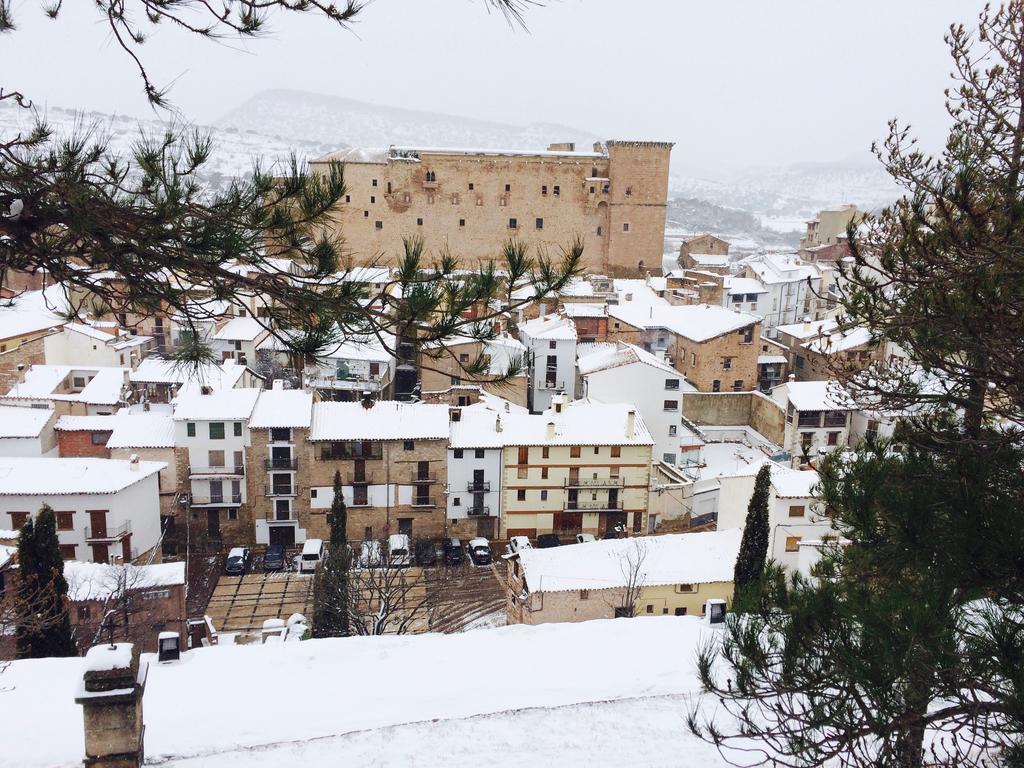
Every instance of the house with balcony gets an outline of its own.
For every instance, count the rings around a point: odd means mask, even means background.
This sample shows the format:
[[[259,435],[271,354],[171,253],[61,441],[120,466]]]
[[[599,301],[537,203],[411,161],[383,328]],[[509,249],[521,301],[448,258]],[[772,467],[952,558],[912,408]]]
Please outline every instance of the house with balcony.
[[[465,336],[460,336],[437,343],[429,344],[420,349],[417,369],[420,380],[420,397],[426,399],[451,387],[489,384],[488,388],[517,405],[526,406],[529,386],[527,349],[520,341],[505,333],[501,333],[484,341]]]
[[[446,494],[448,487],[449,406],[441,404],[411,403],[365,399],[360,402],[319,402],[313,404],[307,445],[298,460],[308,462],[308,488],[301,489],[308,502],[308,512],[303,520],[305,503],[298,508],[298,524],[310,536],[326,538],[328,534],[327,514],[332,504],[335,471],[341,472],[344,498],[348,509],[348,537],[355,541],[381,538],[394,533],[402,533],[414,538],[437,538],[446,532]]]
[[[375,397],[380,397],[389,392],[394,379],[395,363],[393,334],[382,334],[381,339],[374,336],[348,337],[331,350],[323,353],[316,364],[304,369],[303,387],[321,392],[323,399],[353,401],[361,399],[363,392],[369,392]]]
[[[311,470],[308,443],[314,400],[313,393],[301,390],[287,390],[279,379],[272,389],[261,392],[249,421],[251,441],[249,465],[255,469],[248,476],[250,506],[256,544],[282,544],[290,546],[306,541],[310,516],[309,478]],[[318,525],[318,534],[323,532]]]
[[[541,533],[555,533],[568,539],[583,531],[602,536],[611,529],[641,531],[646,522],[653,439],[634,405],[580,401],[570,402],[566,393],[556,395],[545,414],[498,413],[492,428],[505,439],[501,518],[498,539],[522,534],[532,538]]]
[[[248,496],[246,484],[247,470],[246,455],[251,443],[249,421],[261,390],[255,389],[224,389],[215,391],[201,387],[199,391],[179,395],[174,407],[175,445],[186,453],[181,466],[187,473],[183,484],[188,494],[189,509],[193,520],[203,518],[200,528],[211,541],[251,541],[252,523],[247,507]]]
[[[532,413],[539,413],[548,409],[555,394],[565,392],[571,400],[576,398],[576,384],[577,330],[573,320],[562,315],[544,315],[523,323],[518,328],[520,339],[527,348],[526,360],[530,378],[528,407]]]
[[[196,367],[178,365],[172,360],[156,357],[147,357],[136,369],[129,372],[129,379],[134,401],[138,403],[163,404],[171,403],[179,393],[197,392],[205,388],[213,390],[236,388],[262,388],[264,379],[250,368],[238,364],[232,359],[225,360],[219,365],[201,363]]]
[[[157,547],[161,536],[159,472],[165,467],[163,462],[93,458],[0,458],[0,529],[19,530],[29,517],[35,517],[45,503],[55,511],[59,546],[64,559],[98,562],[126,563],[150,557],[156,547],[155,557],[159,560],[160,552]]]
[[[256,350],[262,342],[271,335],[261,322],[250,316],[234,317],[215,330],[210,339],[210,347],[214,355],[222,361],[232,360],[242,366],[256,364]]]
[[[773,389],[770,397],[785,413],[783,449],[796,459],[801,459],[806,462],[820,455],[849,445],[852,418],[859,408],[837,381],[810,381],[802,382],[792,380]]]
[[[498,429],[503,414],[527,414],[526,409],[499,398],[489,397],[473,405],[451,409],[451,436],[448,451],[448,478],[447,515],[451,535],[463,538],[478,536],[493,539],[497,537],[501,515],[503,465],[505,442],[504,433]]]

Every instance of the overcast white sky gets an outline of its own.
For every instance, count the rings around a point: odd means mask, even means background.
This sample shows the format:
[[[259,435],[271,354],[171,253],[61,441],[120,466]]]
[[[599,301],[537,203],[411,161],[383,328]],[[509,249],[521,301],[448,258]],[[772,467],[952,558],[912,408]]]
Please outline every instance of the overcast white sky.
[[[910,120],[925,140],[936,141],[943,129],[942,93],[950,67],[942,36],[952,21],[972,22],[983,0],[591,0],[557,0],[527,12],[529,31],[510,28],[500,15],[488,14],[481,0],[372,0],[353,31],[343,31],[313,16],[276,15],[269,38],[242,43],[221,44],[198,40],[161,23],[141,51],[157,83],[173,83],[171,99],[189,119],[208,123],[265,88],[287,87],[393,105],[516,123],[558,122],[609,137],[663,139],[677,141],[674,156],[702,167],[866,158],[870,141],[883,135],[888,117]],[[91,4],[83,0],[67,1],[60,21],[45,19],[38,0],[14,0],[17,32],[0,37],[0,87],[21,89],[41,104],[148,116],[138,79]]]

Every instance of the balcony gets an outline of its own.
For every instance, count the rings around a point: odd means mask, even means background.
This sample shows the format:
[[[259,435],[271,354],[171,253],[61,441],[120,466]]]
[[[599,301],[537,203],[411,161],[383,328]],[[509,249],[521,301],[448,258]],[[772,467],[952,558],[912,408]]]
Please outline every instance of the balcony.
[[[422,188],[428,190],[438,189],[439,184],[434,178],[430,178],[422,180]]]
[[[482,506],[477,506],[471,507],[467,509],[467,514],[472,517],[481,516],[490,516],[490,510],[489,506],[480,505]]]
[[[607,501],[575,501],[567,500],[564,507],[565,511],[605,512],[619,512],[623,510],[623,504],[621,500]]]
[[[304,377],[304,386],[308,388],[359,391],[368,390],[372,392],[376,392],[383,388],[385,379],[382,374],[368,374],[348,375],[341,377],[336,376],[308,375]]]
[[[370,460],[380,460],[382,456],[382,448],[378,443],[369,447],[353,446],[342,443],[324,445],[319,454],[319,458],[324,461],[339,460],[353,460],[357,459]]]
[[[294,510],[287,512],[278,511],[271,509],[266,512],[265,518],[268,523],[280,523],[293,522],[297,520],[297,516]]]
[[[188,469],[190,477],[238,477],[246,475],[244,465],[211,466],[189,465]]]
[[[267,483],[265,487],[265,495],[268,497],[294,497],[298,495],[300,490],[299,486],[292,484],[286,485]]]
[[[546,379],[546,380],[538,382],[537,389],[543,391],[553,391],[564,390],[565,386],[564,382],[558,382]]]
[[[242,495],[240,491],[239,493],[216,494],[202,495],[193,494],[191,500],[191,506],[195,507],[218,506],[239,506],[242,502]]]
[[[131,534],[131,526],[129,520],[117,526],[109,527],[94,530],[91,526],[85,526],[85,538],[86,542],[112,542],[117,541]]]
[[[620,477],[577,478],[571,477],[564,482],[564,488],[619,488],[624,486],[624,479]]]
[[[376,484],[376,473],[363,473],[349,478],[348,484],[353,485],[372,485]]]
[[[435,501],[433,498],[421,497],[414,497],[410,506],[414,508],[431,508],[436,507]]]
[[[297,470],[297,458],[269,458],[264,460],[264,465],[266,470]]]
[[[435,472],[422,473],[416,472],[410,478],[410,483],[415,484],[429,484],[437,482],[437,473]]]
[[[482,493],[490,492],[490,481],[485,481],[477,482],[471,481],[467,483],[467,492],[474,493],[484,492]]]

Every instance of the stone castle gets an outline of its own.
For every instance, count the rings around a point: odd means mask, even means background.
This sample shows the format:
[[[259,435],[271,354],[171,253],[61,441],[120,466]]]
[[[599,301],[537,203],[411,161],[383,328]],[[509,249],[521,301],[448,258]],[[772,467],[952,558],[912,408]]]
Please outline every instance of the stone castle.
[[[404,237],[421,236],[434,256],[446,247],[468,267],[483,259],[500,259],[501,244],[513,237],[554,257],[578,235],[585,245],[584,270],[622,276],[662,265],[669,164],[672,142],[610,141],[595,144],[592,151],[578,151],[574,144],[554,144],[542,151],[452,149],[391,146],[386,149],[345,149],[310,162],[313,171],[324,172],[330,161],[344,162],[347,194],[336,216],[348,249],[359,263],[393,264],[402,251]]]

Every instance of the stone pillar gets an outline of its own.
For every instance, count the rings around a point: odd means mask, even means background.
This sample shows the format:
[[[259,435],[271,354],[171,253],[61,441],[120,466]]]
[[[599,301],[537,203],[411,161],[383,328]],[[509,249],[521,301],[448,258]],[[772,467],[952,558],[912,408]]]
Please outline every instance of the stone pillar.
[[[148,664],[140,661],[138,646],[130,643],[96,645],[86,653],[84,678],[75,701],[83,706],[85,742],[84,765],[99,768],[139,768],[143,761],[143,701]]]

